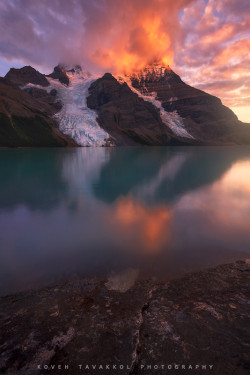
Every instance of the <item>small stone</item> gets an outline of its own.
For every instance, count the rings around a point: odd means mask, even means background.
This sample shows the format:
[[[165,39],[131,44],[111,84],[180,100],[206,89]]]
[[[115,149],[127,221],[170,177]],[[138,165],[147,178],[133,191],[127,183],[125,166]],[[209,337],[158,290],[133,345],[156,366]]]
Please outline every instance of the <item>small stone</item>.
[[[55,317],[59,316],[59,311],[57,311],[51,314],[50,315],[51,317]]]

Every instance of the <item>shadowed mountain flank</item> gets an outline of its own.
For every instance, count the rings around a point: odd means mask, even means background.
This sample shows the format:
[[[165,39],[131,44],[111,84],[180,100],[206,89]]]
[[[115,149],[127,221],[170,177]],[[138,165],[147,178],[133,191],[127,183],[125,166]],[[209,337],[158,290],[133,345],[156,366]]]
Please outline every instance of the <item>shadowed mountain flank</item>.
[[[89,146],[134,146],[138,145],[157,146],[182,145],[225,145],[250,144],[250,125],[242,123],[233,112],[222,104],[220,99],[188,85],[183,82],[180,77],[167,66],[152,64],[139,71],[128,76],[114,76],[110,73],[106,73],[101,77],[86,71],[78,65],[71,67],[60,64],[55,67],[53,73],[46,76],[29,66],[18,69],[11,69],[4,78],[0,78],[0,146],[13,147],[36,146],[66,146],[70,145]]]

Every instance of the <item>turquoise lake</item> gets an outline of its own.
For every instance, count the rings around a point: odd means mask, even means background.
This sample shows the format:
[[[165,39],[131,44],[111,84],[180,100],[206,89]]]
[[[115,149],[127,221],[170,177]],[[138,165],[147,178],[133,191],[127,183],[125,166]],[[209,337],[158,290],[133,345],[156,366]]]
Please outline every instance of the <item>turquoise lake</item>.
[[[122,148],[32,149],[0,149],[0,294],[5,294],[37,287],[75,275],[92,276],[133,268],[167,278],[171,278],[190,271],[249,257],[250,249],[250,147],[126,147]]]

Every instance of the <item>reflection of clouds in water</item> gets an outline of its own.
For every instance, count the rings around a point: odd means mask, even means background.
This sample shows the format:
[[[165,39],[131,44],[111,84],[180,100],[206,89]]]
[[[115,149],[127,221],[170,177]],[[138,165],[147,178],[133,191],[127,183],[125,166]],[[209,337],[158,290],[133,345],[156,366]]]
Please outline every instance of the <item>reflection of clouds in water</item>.
[[[167,244],[169,240],[171,232],[171,228],[172,214],[166,205],[160,205],[152,207],[139,203],[131,197],[124,197],[117,200],[112,211],[109,213],[111,226],[115,228],[116,234],[129,243],[132,251],[142,251],[146,253],[156,253],[162,250],[162,246]]]
[[[249,223],[250,209],[250,171],[249,150],[243,148],[211,149],[131,148],[122,149],[92,148],[81,148],[76,150],[27,152],[8,154],[2,166],[2,171],[9,172],[3,180],[1,188],[13,208],[0,214],[1,239],[0,252],[0,274],[3,280],[12,279],[21,286],[22,275],[35,275],[34,279],[40,275],[43,279],[47,273],[54,275],[62,270],[78,268],[85,269],[108,265],[121,259],[129,259],[127,267],[135,267],[134,260],[140,259],[151,264],[154,253],[164,268],[177,269],[188,260],[191,266],[196,263],[200,265],[217,258],[224,252],[223,262],[229,260],[229,251],[249,251],[250,237]],[[16,195],[19,190],[25,194]],[[44,169],[50,171],[44,175]],[[13,191],[10,186],[17,187]]]
[[[225,175],[222,181],[222,185],[224,184],[228,186],[230,186],[231,191],[235,191],[238,195],[239,191],[241,192],[250,193],[250,160],[245,160],[247,161],[243,161],[235,163],[232,167]]]
[[[237,250],[239,246],[243,246],[244,251],[249,251],[250,241],[250,226],[249,222],[250,212],[250,161],[241,161],[234,164],[223,176],[220,180],[207,187],[191,193],[184,195],[175,206],[175,215],[176,219],[182,221],[183,227],[186,226],[187,214],[190,216],[190,225],[195,222],[195,230],[197,238],[201,237],[217,241],[224,244],[230,248]]]

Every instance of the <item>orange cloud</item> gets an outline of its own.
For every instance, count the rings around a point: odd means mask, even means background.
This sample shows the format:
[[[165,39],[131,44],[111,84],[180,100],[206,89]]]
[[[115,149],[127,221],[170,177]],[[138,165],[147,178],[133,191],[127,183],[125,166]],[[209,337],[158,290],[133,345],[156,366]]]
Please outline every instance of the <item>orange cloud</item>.
[[[235,28],[233,24],[226,24],[221,28],[216,30],[212,33],[203,37],[202,42],[208,44],[217,44],[231,39],[232,35],[234,35]]]
[[[235,42],[234,42],[227,46],[215,57],[214,61],[214,65],[218,66],[226,64],[233,63],[236,61],[240,62],[244,57],[248,57],[249,56],[250,44],[250,39],[248,38],[244,38],[246,39],[241,39]]]
[[[249,48],[250,50],[250,21],[249,16],[250,8],[250,4],[248,0],[242,0],[240,6],[237,0],[210,0],[206,3],[201,0],[197,0],[197,4],[196,11],[191,11],[192,6],[186,8],[181,22],[184,35],[183,37],[186,48],[179,50],[175,49],[175,59],[177,70],[181,75],[184,81],[221,98],[222,102],[234,110],[235,107],[240,120],[250,123],[250,106],[248,110],[246,109],[249,104],[250,92],[250,75],[249,71],[250,61]],[[244,110],[239,110],[240,106],[244,107]]]
[[[169,17],[174,17],[175,21],[176,31],[178,27],[175,7],[171,12],[171,6],[169,9],[169,14],[167,17],[166,12],[169,2],[164,2],[159,0],[155,0],[150,3],[143,4],[139,1],[135,2],[130,15],[124,15],[127,24],[116,25],[116,22],[120,20],[121,15],[117,14],[118,19],[115,19],[114,25],[111,24],[110,28],[104,31],[106,38],[104,43],[96,43],[96,37],[93,45],[96,47],[90,47],[88,58],[91,61],[105,69],[110,69],[114,72],[130,72],[142,68],[147,64],[154,61],[159,61],[168,64],[173,64],[174,52],[172,40],[173,38],[173,31]]]
[[[250,4],[249,0],[168,0],[108,0],[102,1],[74,0],[73,3],[67,0],[56,2],[48,0],[38,1],[26,0],[0,2],[0,45],[2,61],[19,61],[19,63],[33,65],[37,68],[46,67],[47,74],[58,62],[68,64],[80,64],[85,68],[93,72],[126,72],[141,68],[156,59],[168,64],[181,75],[183,80],[192,85],[206,90],[215,95],[220,96],[224,104],[232,106],[235,100],[238,106],[246,106],[250,91],[248,78],[249,76]],[[248,86],[248,92],[242,97],[241,92]],[[241,119],[250,122],[250,109],[249,116]],[[231,79],[232,86],[228,86]],[[245,79],[244,86],[241,82]]]

